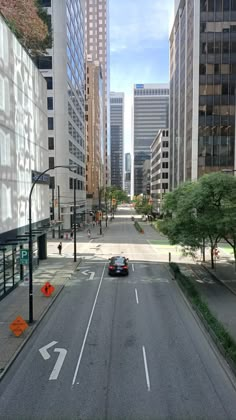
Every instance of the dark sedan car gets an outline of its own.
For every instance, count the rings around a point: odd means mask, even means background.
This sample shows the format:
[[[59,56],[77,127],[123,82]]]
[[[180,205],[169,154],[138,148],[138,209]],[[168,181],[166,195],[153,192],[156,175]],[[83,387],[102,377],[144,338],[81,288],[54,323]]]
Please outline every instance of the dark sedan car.
[[[116,256],[109,259],[108,274],[111,275],[115,274],[122,275],[128,275],[129,273],[128,262],[128,258],[126,258],[122,256]]]

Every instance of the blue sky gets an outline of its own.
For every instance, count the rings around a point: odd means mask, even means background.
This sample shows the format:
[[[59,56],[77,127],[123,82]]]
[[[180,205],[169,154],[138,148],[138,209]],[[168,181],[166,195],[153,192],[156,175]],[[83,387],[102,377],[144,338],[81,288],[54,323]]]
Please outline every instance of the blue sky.
[[[174,0],[110,0],[110,87],[111,91],[119,91],[125,93],[125,151],[130,151],[131,133],[131,112],[133,84],[138,83],[164,83],[169,81],[169,36],[171,24],[173,18]]]

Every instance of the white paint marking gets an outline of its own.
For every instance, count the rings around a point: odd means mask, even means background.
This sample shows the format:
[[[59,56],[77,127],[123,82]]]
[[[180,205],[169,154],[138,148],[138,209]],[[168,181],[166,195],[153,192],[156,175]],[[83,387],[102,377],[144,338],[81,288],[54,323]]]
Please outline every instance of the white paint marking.
[[[90,276],[88,280],[93,280],[94,276],[95,276],[95,272],[91,272],[87,270],[86,270],[82,272],[82,274],[87,275],[91,274],[90,275]]]
[[[143,350],[143,355],[144,363],[145,371],[147,386],[149,392],[150,390],[150,384],[149,373],[147,364],[146,353],[144,345],[142,348]]]
[[[39,351],[44,359],[44,360],[48,360],[51,357],[47,350],[52,347],[59,342],[56,341],[52,341],[52,342],[45,346],[39,349]]]
[[[134,272],[134,264],[132,262],[132,269]]]
[[[72,386],[74,385],[77,377],[81,361],[83,353],[87,338],[90,326],[95,308],[102,282],[103,279],[106,266],[105,264],[103,270],[102,274],[98,288],[95,298],[94,303],[92,309],[87,327],[83,341],[81,349],[75,371],[74,376],[72,382]]]
[[[135,288],[136,302],[138,304],[139,304],[138,293],[136,288]]]
[[[59,355],[56,362],[54,367],[49,378],[49,380],[57,380],[59,374],[65,359],[67,352],[67,350],[62,348],[55,348],[54,351],[59,353]]]

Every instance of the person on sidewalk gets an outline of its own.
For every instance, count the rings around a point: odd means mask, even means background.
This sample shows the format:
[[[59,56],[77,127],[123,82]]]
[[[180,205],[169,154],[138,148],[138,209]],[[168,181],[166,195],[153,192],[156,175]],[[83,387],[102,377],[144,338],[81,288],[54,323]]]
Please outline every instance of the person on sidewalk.
[[[60,255],[61,255],[62,249],[62,242],[60,242],[58,246],[59,254]]]
[[[88,238],[89,240],[91,236],[91,232],[89,228],[87,231]]]
[[[72,230],[70,234],[71,240],[73,240],[73,234],[74,232]]]

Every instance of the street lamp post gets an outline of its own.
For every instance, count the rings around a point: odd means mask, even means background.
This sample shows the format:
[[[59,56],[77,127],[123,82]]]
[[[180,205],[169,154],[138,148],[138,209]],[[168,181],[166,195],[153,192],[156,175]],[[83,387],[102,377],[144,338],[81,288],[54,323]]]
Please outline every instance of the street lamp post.
[[[71,169],[77,167],[77,165],[67,165],[69,166],[63,165],[57,165],[52,168],[48,168],[44,171],[40,173],[34,181],[31,188],[29,196],[29,323],[33,323],[33,249],[32,228],[32,193],[35,186],[41,177],[49,171],[52,170],[59,168],[66,168]]]
[[[99,219],[100,231],[100,235],[102,235],[102,220],[101,213],[102,215],[101,208],[101,196],[102,190],[100,187],[98,191],[99,191]]]

